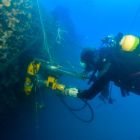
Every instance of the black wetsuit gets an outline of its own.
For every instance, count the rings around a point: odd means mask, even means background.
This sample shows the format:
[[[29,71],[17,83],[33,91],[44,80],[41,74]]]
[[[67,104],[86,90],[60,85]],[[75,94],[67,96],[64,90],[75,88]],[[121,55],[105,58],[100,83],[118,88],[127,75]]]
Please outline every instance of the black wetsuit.
[[[108,70],[88,89],[81,92],[79,92],[78,97],[81,98],[91,99],[95,97],[98,93],[102,91],[106,84],[107,84],[111,81],[113,81],[115,85],[119,86],[122,89],[129,92],[133,92],[137,94],[140,94],[140,84],[139,86],[140,80],[140,61],[139,50],[132,52],[126,52],[119,49],[113,48],[103,48],[99,50],[99,54],[100,58],[98,64],[98,70],[102,70],[107,63],[110,63],[110,66]]]

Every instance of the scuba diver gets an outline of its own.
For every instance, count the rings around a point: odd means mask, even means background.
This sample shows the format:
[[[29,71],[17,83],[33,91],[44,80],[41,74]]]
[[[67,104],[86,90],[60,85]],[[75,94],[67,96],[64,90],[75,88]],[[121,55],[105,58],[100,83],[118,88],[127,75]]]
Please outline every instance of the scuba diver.
[[[137,37],[133,35],[123,35],[122,33],[118,33],[118,35],[114,37],[115,36],[109,36],[105,37],[102,41],[102,45],[100,49],[95,49],[87,48],[82,51],[81,56],[81,63],[87,73],[92,72],[92,75],[90,81],[94,81],[93,82],[89,89],[83,90],[83,91],[76,88],[69,88],[67,91],[67,95],[73,96],[76,97],[83,99],[90,99],[94,98],[97,94],[103,91],[107,94],[106,91],[109,92],[108,88],[109,83],[112,82],[117,86],[121,88],[120,89],[122,96],[126,96],[129,95],[129,91],[137,94],[140,95],[140,85],[139,87],[140,79],[140,39]]]

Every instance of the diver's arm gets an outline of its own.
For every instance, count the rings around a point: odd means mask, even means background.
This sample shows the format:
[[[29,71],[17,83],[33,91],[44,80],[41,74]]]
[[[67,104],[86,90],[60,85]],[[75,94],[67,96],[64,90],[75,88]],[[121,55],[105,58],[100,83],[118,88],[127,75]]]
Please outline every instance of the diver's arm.
[[[102,76],[100,79],[99,79],[88,89],[80,92],[79,90],[79,94],[78,92],[77,97],[81,98],[90,99],[94,98],[98,93],[102,91],[105,85],[109,82],[109,77],[108,79],[107,75]]]
[[[98,79],[106,74],[109,70],[111,66],[111,63],[110,62],[106,62],[106,64],[104,64],[104,66],[102,70],[100,70],[98,75],[97,78]]]
[[[96,80],[89,89],[85,90],[81,92],[79,90],[79,94],[77,94],[77,97],[82,98],[91,99],[95,97],[99,92],[101,92],[110,80],[110,76],[111,64],[110,62],[106,62],[103,67],[101,71],[100,69],[98,76],[97,74],[97,78]]]
[[[103,69],[99,72],[99,76],[98,74],[97,78],[89,89],[81,91],[76,88],[71,88],[67,89],[68,93],[67,91],[68,94],[67,95],[76,97],[80,98],[91,99],[95,97],[99,92],[101,92],[108,83],[110,81],[110,77],[111,67],[110,68],[111,64],[110,63],[106,63],[106,65],[104,65]]]

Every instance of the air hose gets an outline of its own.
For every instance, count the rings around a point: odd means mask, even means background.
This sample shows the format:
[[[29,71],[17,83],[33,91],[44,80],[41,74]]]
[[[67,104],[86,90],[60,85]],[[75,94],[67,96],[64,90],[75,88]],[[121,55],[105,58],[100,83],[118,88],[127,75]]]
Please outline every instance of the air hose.
[[[66,97],[62,96],[59,95],[60,100],[63,105],[71,112],[74,117],[81,121],[85,123],[91,123],[94,119],[94,111],[90,104],[89,104],[87,100],[80,99],[84,104],[80,107],[79,108],[75,108],[70,106],[65,99],[65,98]],[[80,111],[85,110],[83,109],[88,108],[90,112],[90,114],[91,114],[89,118],[85,119],[81,118],[83,117],[78,116],[77,112],[78,113]]]

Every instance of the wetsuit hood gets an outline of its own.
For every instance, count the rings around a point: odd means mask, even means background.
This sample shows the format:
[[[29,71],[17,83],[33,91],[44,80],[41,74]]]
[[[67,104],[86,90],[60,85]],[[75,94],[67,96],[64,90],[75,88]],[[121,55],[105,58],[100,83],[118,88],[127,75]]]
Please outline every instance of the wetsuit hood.
[[[81,52],[80,61],[81,63],[84,67],[85,71],[89,72],[90,71],[95,71],[97,68],[98,55],[98,51],[95,49],[90,48],[86,48],[82,50],[84,51]]]

